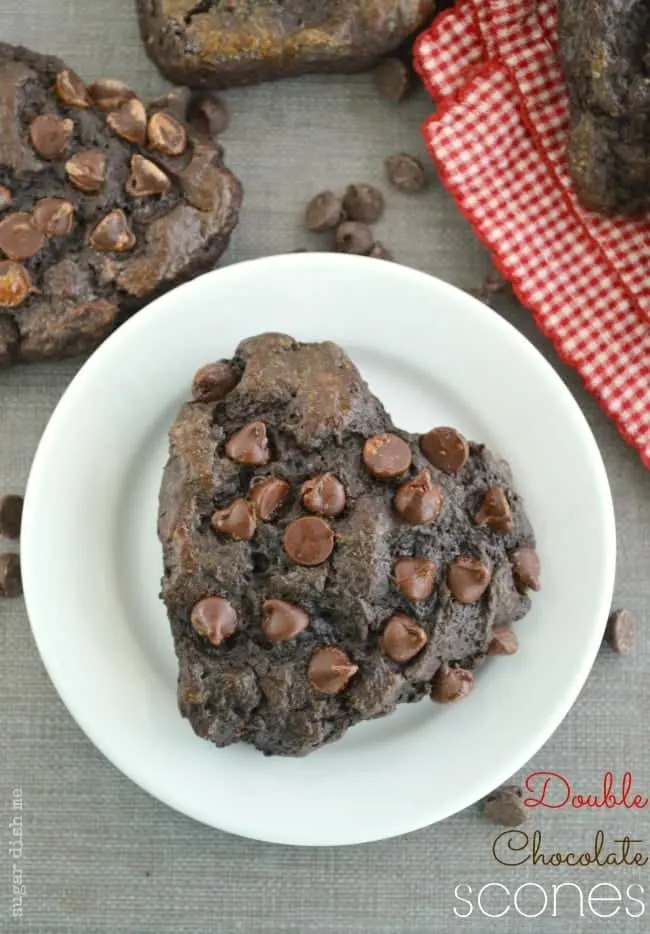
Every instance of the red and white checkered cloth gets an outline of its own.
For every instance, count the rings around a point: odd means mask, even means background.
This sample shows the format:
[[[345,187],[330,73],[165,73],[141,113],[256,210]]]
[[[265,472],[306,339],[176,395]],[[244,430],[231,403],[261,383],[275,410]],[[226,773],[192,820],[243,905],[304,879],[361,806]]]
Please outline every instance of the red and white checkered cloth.
[[[610,218],[588,211],[577,201],[568,172],[565,153],[569,119],[567,90],[557,54],[557,0],[460,0],[456,7],[441,14],[415,44],[415,65],[438,108],[423,126],[425,140],[444,183],[524,305],[530,308],[540,329],[551,339],[559,356],[579,372],[584,384],[614,421],[623,437],[638,450],[645,465],[650,468],[650,218]]]

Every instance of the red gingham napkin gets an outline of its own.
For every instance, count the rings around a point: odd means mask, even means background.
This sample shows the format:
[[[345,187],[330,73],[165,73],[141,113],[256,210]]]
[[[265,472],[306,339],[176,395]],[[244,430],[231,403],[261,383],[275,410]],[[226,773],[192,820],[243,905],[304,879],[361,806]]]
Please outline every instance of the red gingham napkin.
[[[415,65],[438,108],[423,126],[425,140],[444,183],[524,305],[530,308],[540,329],[551,339],[558,354],[579,372],[585,385],[618,427],[624,438],[637,449],[646,467],[650,467],[650,218],[608,218],[586,210],[576,199],[566,165],[565,149],[569,122],[567,89],[557,54],[557,0],[460,0],[456,7],[441,14],[415,44]]]

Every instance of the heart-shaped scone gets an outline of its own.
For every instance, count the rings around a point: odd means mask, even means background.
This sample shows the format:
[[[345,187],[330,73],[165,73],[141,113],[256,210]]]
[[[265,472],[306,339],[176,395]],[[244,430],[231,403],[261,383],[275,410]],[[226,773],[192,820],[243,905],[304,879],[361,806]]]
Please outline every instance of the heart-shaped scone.
[[[507,625],[522,617],[531,606],[527,591],[539,589],[539,565],[533,533],[506,464],[450,427],[433,428],[421,436],[399,431],[344,352],[333,343],[301,344],[286,335],[266,334],[242,342],[232,360],[205,365],[195,376],[192,401],[183,406],[170,433],[170,453],[160,492],[159,534],[164,550],[163,598],[168,611],[180,667],[178,705],[197,733],[219,746],[247,741],[268,754],[303,755],[340,736],[356,722],[390,713],[396,705],[428,695],[439,703],[460,700],[473,688],[472,670],[489,654],[500,654]]]

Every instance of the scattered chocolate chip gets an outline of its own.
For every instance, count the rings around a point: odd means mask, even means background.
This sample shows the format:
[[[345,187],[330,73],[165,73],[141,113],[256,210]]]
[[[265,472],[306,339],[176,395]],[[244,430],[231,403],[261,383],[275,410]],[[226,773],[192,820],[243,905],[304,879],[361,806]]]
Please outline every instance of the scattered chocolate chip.
[[[55,90],[60,100],[67,105],[82,108],[88,108],[91,102],[85,85],[81,78],[73,71],[69,69],[65,69],[56,75],[55,84]]]
[[[405,597],[414,602],[422,601],[428,599],[432,592],[437,568],[433,561],[422,558],[401,558],[395,563],[393,571],[395,584]]]
[[[100,150],[91,149],[79,152],[72,156],[65,164],[65,169],[71,183],[78,189],[85,193],[95,193],[101,190],[106,176],[106,159]]]
[[[136,242],[135,236],[129,225],[127,218],[122,210],[116,209],[103,217],[91,231],[88,238],[89,244],[92,248],[100,252],[123,252],[132,249]]]
[[[11,191],[5,186],[0,185],[0,211],[4,210],[11,205],[12,199]]]
[[[374,242],[374,237],[371,229],[367,225],[357,221],[345,221],[340,224],[336,230],[335,239],[335,245],[338,252],[360,255],[366,255],[371,249]]]
[[[96,81],[88,87],[88,92],[94,104],[100,109],[104,111],[114,111],[120,108],[126,101],[136,98],[136,93],[123,82],[119,80],[108,78],[103,78]]]
[[[346,503],[346,493],[343,484],[332,473],[325,473],[309,479],[302,484],[301,493],[304,506],[311,512],[320,515],[332,517],[338,516],[344,510]]]
[[[328,646],[317,650],[313,655],[308,666],[308,680],[311,687],[318,692],[330,695],[340,693],[359,670],[344,651],[334,646]]]
[[[484,813],[487,818],[498,824],[508,826],[518,826],[526,820],[527,810],[523,802],[523,791],[519,786],[511,785],[505,785],[491,793],[484,799]]]
[[[329,558],[334,548],[334,533],[328,524],[321,518],[313,516],[298,518],[290,523],[285,530],[283,543],[285,552],[290,559],[297,564],[310,567],[320,565]]]
[[[433,522],[437,519],[441,512],[443,500],[441,487],[433,482],[429,469],[423,469],[416,476],[402,484],[398,489],[394,498],[394,507],[399,516],[410,524],[421,524]]]
[[[267,464],[270,459],[270,452],[266,426],[263,421],[256,421],[248,424],[231,436],[225,446],[225,453],[231,460],[251,466],[261,466]]]
[[[399,103],[406,95],[409,89],[410,81],[410,73],[405,63],[398,58],[390,57],[383,60],[374,70],[373,77],[376,88],[382,98],[393,103]]]
[[[131,173],[125,187],[128,194],[134,197],[145,197],[164,193],[171,187],[171,181],[165,172],[153,162],[137,154],[131,158]]]
[[[368,438],[364,445],[362,456],[365,466],[374,477],[381,478],[392,478],[400,476],[407,471],[411,464],[412,456],[410,447],[402,438],[390,433],[385,433]]]
[[[344,212],[350,221],[358,221],[368,224],[376,222],[381,216],[384,210],[384,198],[382,192],[372,185],[365,183],[348,185],[342,203]]]
[[[157,112],[150,117],[147,129],[147,137],[150,148],[171,156],[181,155],[187,147],[187,132],[184,126],[169,113]]]
[[[428,639],[426,632],[410,617],[402,613],[396,613],[388,621],[383,631],[380,641],[380,648],[383,653],[398,663],[405,663],[414,658],[424,647],[427,643]]]
[[[254,480],[250,489],[249,498],[259,519],[263,521],[269,521],[276,512],[282,507],[290,492],[290,485],[285,481],[276,477],[259,477]]]
[[[110,112],[107,117],[107,123],[116,134],[129,142],[140,145],[144,144],[146,138],[147,118],[145,107],[139,99],[135,98],[122,104],[118,110]]]
[[[469,445],[463,435],[455,429],[450,427],[439,427],[433,429],[420,438],[420,447],[424,455],[433,466],[449,474],[457,473],[465,464],[469,455]]]
[[[14,553],[4,553],[0,555],[0,597],[11,598],[19,597],[22,593],[22,581],[20,561],[19,555]]]
[[[10,260],[21,260],[33,257],[47,242],[37,227],[31,214],[26,212],[18,212],[7,215],[0,222],[0,249]]]
[[[492,576],[491,569],[476,557],[465,555],[457,558],[449,565],[447,576],[447,583],[452,596],[459,602],[465,604],[472,604],[479,601],[490,584]]]
[[[266,599],[262,608],[262,620],[261,627],[263,635],[270,641],[276,642],[289,640],[309,626],[309,616],[302,608],[280,599]]]
[[[630,655],[635,646],[635,623],[634,618],[630,611],[624,609],[620,609],[611,613],[606,626],[605,635],[606,640],[614,651],[622,655]]]
[[[534,549],[526,547],[522,547],[517,549],[509,554],[513,572],[513,577],[518,590],[522,593],[529,589],[536,591],[540,591],[540,578],[541,566],[539,557]]]
[[[384,163],[387,177],[393,186],[404,193],[415,193],[420,191],[426,186],[426,177],[424,167],[418,159],[406,153],[400,153],[387,157]]]
[[[497,267],[492,265],[486,274],[483,283],[481,292],[484,297],[488,297],[494,294],[507,291],[510,287],[510,283]]]
[[[51,238],[67,236],[72,230],[74,223],[74,206],[68,201],[62,198],[46,197],[37,201],[32,211],[33,221],[38,230],[44,235]]]
[[[163,96],[152,101],[150,105],[150,110],[161,110],[170,112],[174,116],[181,122],[186,122],[188,114],[189,106],[195,94],[190,87],[182,86],[173,88],[173,89]]]
[[[191,97],[187,111],[187,121],[212,137],[220,135],[227,130],[229,123],[229,113],[226,105],[222,98],[212,92],[208,94],[196,94]]]
[[[341,199],[331,191],[324,191],[312,198],[307,207],[305,217],[305,224],[308,229],[315,232],[320,232],[334,228],[342,221],[343,215]]]
[[[504,624],[497,624],[493,626],[487,652],[487,656],[502,655],[511,655],[516,653],[519,647],[518,639],[514,631]]]
[[[237,630],[237,615],[234,607],[224,598],[217,596],[212,596],[203,599],[196,604],[191,613],[191,624],[195,631],[200,635],[206,638],[215,646],[219,646]]]
[[[393,262],[394,258],[392,254],[381,241],[376,241],[368,254],[369,257]]]
[[[18,495],[11,494],[0,497],[0,536],[17,541],[20,535],[23,505],[23,498]]]
[[[473,686],[473,676],[471,672],[462,668],[451,667],[447,663],[443,663],[436,673],[433,680],[430,695],[432,700],[441,703],[448,703],[457,701],[468,695]]]
[[[27,271],[18,263],[10,261],[0,261],[0,307],[16,307],[23,303],[33,288]]]
[[[226,397],[238,383],[239,379],[237,372],[231,364],[225,361],[216,361],[200,368],[195,374],[192,385],[192,397],[194,401],[204,403],[220,401]]]
[[[513,521],[511,509],[504,491],[498,487],[488,487],[480,507],[474,518],[474,522],[478,526],[488,525],[495,532],[506,533],[512,531]]]
[[[226,508],[215,511],[211,518],[211,524],[215,531],[225,534],[238,541],[249,541],[254,537],[256,529],[256,513],[253,505],[243,498],[236,498]]]
[[[33,146],[40,156],[47,160],[56,160],[63,156],[69,143],[74,127],[74,123],[71,119],[49,114],[36,116],[29,127],[30,138]]]

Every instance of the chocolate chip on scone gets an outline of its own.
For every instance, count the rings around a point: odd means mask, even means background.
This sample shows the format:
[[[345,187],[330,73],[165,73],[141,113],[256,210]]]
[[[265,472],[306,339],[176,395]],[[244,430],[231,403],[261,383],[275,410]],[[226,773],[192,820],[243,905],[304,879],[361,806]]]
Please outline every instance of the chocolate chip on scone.
[[[216,264],[237,221],[241,198],[240,184],[223,165],[220,147],[203,131],[161,107],[147,109],[133,90],[119,80],[101,79],[88,86],[58,59],[0,43],[0,366],[80,354],[94,349],[115,326],[156,296]]]
[[[202,367],[194,381],[193,400],[183,406],[170,433],[170,453],[160,492],[159,534],[164,554],[163,594],[179,660],[179,707],[196,732],[219,746],[246,741],[268,754],[301,755],[337,738],[358,721],[390,713],[400,703],[426,697],[445,703],[461,701],[474,685],[472,669],[488,655],[513,653],[517,640],[509,625],[529,611],[528,589],[539,584],[539,567],[533,533],[504,462],[448,427],[413,436],[397,428],[343,351],[333,343],[301,344],[284,335],[267,334],[242,342],[233,359]],[[489,491],[503,493],[511,522],[505,522],[503,500]]]
[[[166,77],[176,83],[196,87],[221,88],[313,72],[354,72],[370,67],[385,53],[395,48],[425,22],[436,6],[434,0],[334,0],[292,0],[282,3],[277,0],[199,0],[137,0],[141,34],[148,54]]]

